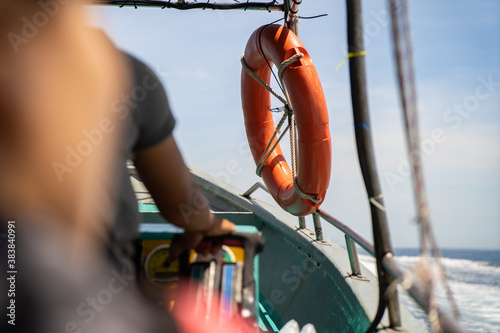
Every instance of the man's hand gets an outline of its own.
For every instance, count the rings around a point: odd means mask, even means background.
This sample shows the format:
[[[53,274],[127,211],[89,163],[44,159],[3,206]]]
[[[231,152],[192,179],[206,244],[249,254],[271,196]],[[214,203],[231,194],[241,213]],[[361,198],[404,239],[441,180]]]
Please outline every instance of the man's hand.
[[[213,215],[213,224],[211,228],[206,231],[202,232],[187,232],[182,235],[177,241],[173,243],[170,249],[170,260],[172,261],[176,259],[183,252],[195,248],[202,240],[206,236],[222,236],[230,233],[236,231],[235,224],[226,219],[221,219]],[[213,244],[211,249],[208,250],[214,254],[221,250],[221,245]]]
[[[172,260],[176,259],[180,253],[193,248],[200,243],[205,236],[222,236],[235,231],[235,225],[230,221],[216,217],[210,210],[209,202],[189,172],[185,164],[174,137],[171,135],[154,146],[144,150],[136,151],[134,163],[140,176],[153,198],[162,215],[171,223],[182,228],[187,231],[172,246],[170,251]],[[215,251],[217,246],[214,246],[211,252]]]

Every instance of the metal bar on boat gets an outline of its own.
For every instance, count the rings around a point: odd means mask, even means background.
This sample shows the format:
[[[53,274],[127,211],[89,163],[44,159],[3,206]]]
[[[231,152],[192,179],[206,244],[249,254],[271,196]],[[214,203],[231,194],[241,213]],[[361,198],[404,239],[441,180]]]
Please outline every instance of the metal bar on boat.
[[[316,240],[319,241],[323,241],[323,234],[320,217],[315,213],[313,213],[313,220],[316,237]]]
[[[268,2],[240,2],[228,3],[230,2],[223,3],[197,2],[179,1],[155,0],[93,0],[89,3],[93,5],[106,5],[124,7],[132,7],[136,8],[140,7],[169,8],[182,10],[197,9],[229,10],[237,9],[246,10],[279,11],[283,11],[283,5],[274,1]]]
[[[355,231],[337,219],[333,217],[324,211],[318,210],[316,214],[345,234],[347,244],[347,238],[359,245],[373,257],[375,253],[373,246]],[[422,309],[428,313],[429,309],[429,297],[422,285],[415,281],[406,291],[417,303]],[[439,322],[444,333],[462,333],[466,332],[463,328],[459,327],[457,321],[449,315],[438,309]],[[401,267],[397,263],[391,253],[387,253],[382,260],[383,266],[392,277],[401,281],[404,279],[405,273]],[[349,247],[348,245],[348,252],[350,257]]]
[[[265,185],[260,182],[256,182],[255,184],[250,187],[247,191],[242,194],[242,196],[246,198],[250,198],[251,194],[253,194],[256,190],[260,188],[266,192],[269,193],[269,191]]]
[[[361,275],[359,260],[357,252],[356,244],[346,233],[345,235],[346,247],[348,252],[351,269],[351,275],[356,276]]]
[[[358,244],[367,252],[372,256],[374,256],[375,252],[372,244],[371,244],[355,231],[337,219],[333,217],[327,213],[321,210],[317,210],[316,213],[326,221],[347,235]]]
[[[306,224],[305,217],[300,216],[298,217],[299,223],[299,229],[304,229],[306,228]]]

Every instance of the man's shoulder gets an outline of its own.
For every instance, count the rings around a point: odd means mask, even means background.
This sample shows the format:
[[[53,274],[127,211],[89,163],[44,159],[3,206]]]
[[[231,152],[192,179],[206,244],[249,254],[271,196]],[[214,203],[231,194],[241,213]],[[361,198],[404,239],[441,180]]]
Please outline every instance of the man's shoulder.
[[[132,114],[132,130],[137,132],[136,141],[132,150],[138,150],[147,148],[157,143],[170,135],[175,125],[175,120],[171,112],[167,96],[164,88],[161,82],[150,67],[133,55],[124,52],[130,64],[132,78],[129,96],[128,95],[130,109]]]

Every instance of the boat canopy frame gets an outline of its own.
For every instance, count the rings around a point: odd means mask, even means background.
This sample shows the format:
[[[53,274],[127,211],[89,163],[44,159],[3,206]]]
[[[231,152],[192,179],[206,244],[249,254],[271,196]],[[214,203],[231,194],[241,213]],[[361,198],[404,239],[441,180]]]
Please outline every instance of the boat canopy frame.
[[[121,7],[132,7],[136,8],[141,7],[149,7],[165,9],[165,8],[169,8],[181,10],[199,9],[226,10],[251,10],[274,11],[281,11],[288,12],[291,7],[289,3],[293,3],[297,4],[301,2],[296,0],[286,0],[281,3],[277,1],[239,1],[235,0],[231,1],[217,1],[211,2],[210,0],[206,1],[186,1],[180,0],[176,1],[166,0],[92,0],[90,4],[97,5],[108,5]]]

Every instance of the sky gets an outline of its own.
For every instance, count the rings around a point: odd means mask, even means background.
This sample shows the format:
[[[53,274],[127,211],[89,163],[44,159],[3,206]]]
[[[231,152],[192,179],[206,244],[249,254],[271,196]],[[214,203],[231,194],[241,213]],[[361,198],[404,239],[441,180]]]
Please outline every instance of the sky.
[[[409,2],[410,26],[413,43],[423,161],[432,223],[438,243],[444,248],[500,248],[500,2],[496,0],[446,0],[438,1],[423,0]],[[156,71],[165,86],[177,123],[174,133],[187,164],[224,180],[244,191],[260,179],[255,174],[255,166],[247,146],[240,96],[241,55],[252,31],[283,16],[278,12],[190,10],[102,7],[91,7],[89,13],[94,24],[103,28],[118,47],[140,58]],[[344,1],[318,0],[304,0],[299,7],[299,15],[305,17],[323,14],[328,16],[314,19],[302,19],[299,24],[299,36],[311,56],[320,78],[327,101],[332,139],[332,175],[329,189],[322,208],[371,240],[371,226],[369,208],[356,154],[347,63],[336,72],[336,67],[346,55],[346,17]],[[377,163],[394,247],[418,247],[419,237],[411,178],[406,169],[406,150],[391,42],[387,0],[364,0],[363,4],[364,30],[370,113]],[[343,235],[323,221],[326,237],[342,245]],[[288,141],[284,140],[281,147],[288,152]],[[271,197],[261,193],[259,197],[272,202]],[[308,225],[312,230],[312,218],[307,218]],[[272,106],[280,106],[275,99]]]

